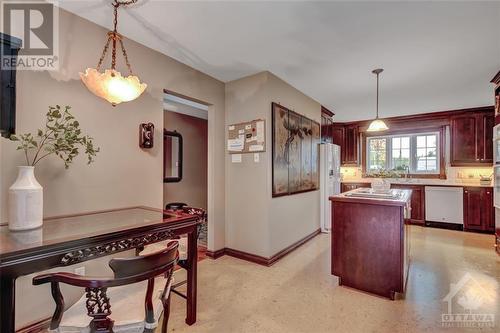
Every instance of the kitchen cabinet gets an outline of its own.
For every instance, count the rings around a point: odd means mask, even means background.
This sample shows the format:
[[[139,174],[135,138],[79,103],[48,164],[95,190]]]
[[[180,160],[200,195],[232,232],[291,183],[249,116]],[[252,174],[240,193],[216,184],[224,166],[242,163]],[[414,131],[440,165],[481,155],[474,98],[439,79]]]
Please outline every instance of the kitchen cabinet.
[[[473,231],[494,232],[495,228],[494,223],[493,192],[491,187],[464,187],[464,194],[463,203],[464,209],[464,230],[469,231]]]
[[[371,183],[341,183],[341,193],[349,191],[354,189],[361,188],[369,188],[371,187]]]
[[[335,124],[335,122],[332,126],[332,138],[333,143],[339,145],[341,148],[341,166],[358,166],[359,162],[359,132],[357,123],[353,125]]]
[[[342,165],[349,166],[357,166],[359,163],[358,149],[359,143],[359,136],[358,125],[349,125],[345,127],[344,138],[344,156]]]
[[[412,190],[411,201],[411,214],[410,223],[414,224],[423,225],[425,224],[425,187],[422,185],[393,184],[392,184],[390,188],[401,189],[405,189]]]
[[[321,109],[321,142],[324,143],[333,143],[332,131],[333,119],[334,113],[322,106]]]
[[[491,165],[493,162],[493,138],[494,114],[490,112],[472,112],[469,114],[464,114],[457,116],[452,116],[450,121],[451,137],[451,154],[450,161],[452,166],[470,166]]]
[[[340,146],[340,151],[341,165],[343,165],[344,159],[345,148],[344,144],[344,140],[345,136],[344,137],[345,130],[344,126],[340,125],[333,124],[331,127],[332,141],[332,143]]]

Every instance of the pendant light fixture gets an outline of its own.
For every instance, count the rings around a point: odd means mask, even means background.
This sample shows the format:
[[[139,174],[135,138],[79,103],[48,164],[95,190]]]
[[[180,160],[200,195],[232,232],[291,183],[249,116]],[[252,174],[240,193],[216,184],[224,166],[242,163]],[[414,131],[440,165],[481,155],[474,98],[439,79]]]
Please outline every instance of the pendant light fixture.
[[[382,71],[383,73],[383,69],[376,69],[371,72],[374,74],[376,74],[377,78],[377,82],[376,113],[376,118],[370,124],[367,130],[369,132],[373,132],[384,131],[389,129],[388,127],[383,120],[379,119],[379,114],[378,110],[379,106],[379,76]]]
[[[96,95],[108,101],[114,106],[123,102],[132,101],[141,95],[147,87],[146,83],[141,83],[138,77],[133,75],[126,51],[123,44],[122,37],[117,31],[118,17],[118,10],[120,6],[124,6],[136,3],[138,0],[129,0],[125,1],[115,0],[112,4],[114,11],[113,31],[109,31],[107,35],[108,37],[100,59],[96,68],[87,68],[85,73],[80,73],[80,78],[88,89]],[[117,44],[119,44],[127,67],[129,71],[129,76],[123,76],[120,72],[116,70],[116,60]],[[107,69],[101,72],[101,67],[108,50],[111,43],[111,69]]]

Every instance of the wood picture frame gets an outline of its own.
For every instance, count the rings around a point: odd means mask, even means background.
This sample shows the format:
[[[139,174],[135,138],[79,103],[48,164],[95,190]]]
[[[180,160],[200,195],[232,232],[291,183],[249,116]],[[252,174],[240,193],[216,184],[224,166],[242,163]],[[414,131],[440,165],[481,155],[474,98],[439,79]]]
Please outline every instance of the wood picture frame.
[[[276,197],[319,190],[319,144],[321,139],[320,132],[321,127],[319,123],[273,102],[272,105],[272,197]]]

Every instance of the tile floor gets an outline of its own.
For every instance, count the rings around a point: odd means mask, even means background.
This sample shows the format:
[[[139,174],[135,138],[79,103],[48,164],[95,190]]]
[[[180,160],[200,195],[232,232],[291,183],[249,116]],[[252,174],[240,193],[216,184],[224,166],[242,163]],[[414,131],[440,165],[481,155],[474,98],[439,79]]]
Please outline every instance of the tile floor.
[[[215,260],[203,260],[199,265],[198,322],[189,328],[184,322],[184,301],[173,294],[172,311],[168,332],[240,333],[309,332],[454,332],[500,332],[500,257],[495,254],[492,244],[494,239],[492,235],[488,235],[419,227],[411,227],[412,249],[412,259],[406,297],[402,300],[391,301],[339,286],[337,278],[330,275],[330,236],[319,235],[271,267],[267,268],[226,256]],[[443,299],[450,291],[450,283],[456,283],[468,273],[470,277],[452,300],[452,313],[481,313],[494,315],[494,327],[473,328],[453,327],[442,327],[441,315],[449,310]]]

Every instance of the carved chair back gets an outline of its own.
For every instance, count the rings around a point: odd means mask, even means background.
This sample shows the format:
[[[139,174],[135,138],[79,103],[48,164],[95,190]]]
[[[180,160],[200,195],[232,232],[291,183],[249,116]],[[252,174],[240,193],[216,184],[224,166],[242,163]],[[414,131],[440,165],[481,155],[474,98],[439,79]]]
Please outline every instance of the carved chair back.
[[[56,304],[56,308],[50,324],[50,329],[55,330],[59,327],[64,311],[64,299],[58,284],[62,283],[85,288],[87,313],[92,319],[89,325],[90,332],[113,333],[113,320],[109,317],[111,313],[111,303],[106,294],[107,288],[131,284],[147,280],[148,284],[145,296],[145,324],[154,324],[153,298],[154,282],[156,277],[165,274],[166,282],[162,297],[162,302],[164,310],[164,317],[162,329],[162,333],[166,333],[168,319],[170,298],[168,294],[174,268],[178,260],[178,241],[170,241],[164,249],[147,255],[130,258],[111,259],[109,265],[114,273],[114,277],[104,278],[83,276],[70,273],[53,273],[40,275],[33,278],[33,285],[51,283],[52,295]],[[143,332],[151,332],[149,328]]]

